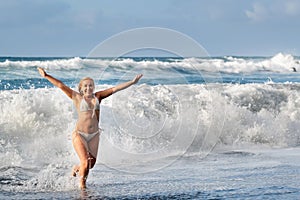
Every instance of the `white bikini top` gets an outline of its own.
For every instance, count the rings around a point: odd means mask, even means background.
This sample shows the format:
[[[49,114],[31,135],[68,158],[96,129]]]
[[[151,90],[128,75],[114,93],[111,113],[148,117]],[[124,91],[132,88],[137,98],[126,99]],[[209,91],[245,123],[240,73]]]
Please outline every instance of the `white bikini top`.
[[[93,110],[92,118],[93,116],[94,118],[95,110],[100,110],[100,104],[98,98],[94,97],[94,98],[96,102],[93,108],[92,109],[86,101],[85,98],[82,98],[82,99],[80,103],[80,111],[82,112],[84,112],[88,111]]]

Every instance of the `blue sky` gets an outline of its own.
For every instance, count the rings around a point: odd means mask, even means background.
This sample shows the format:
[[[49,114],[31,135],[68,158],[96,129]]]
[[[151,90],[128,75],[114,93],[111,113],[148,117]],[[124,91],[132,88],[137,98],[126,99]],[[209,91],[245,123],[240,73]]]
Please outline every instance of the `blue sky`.
[[[145,27],[159,27],[171,29],[181,32],[191,37],[204,47],[210,55],[215,56],[231,55],[252,56],[256,55],[271,56],[280,52],[295,55],[300,55],[300,0],[294,0],[117,0],[90,0],[86,1],[60,0],[0,0],[0,56],[85,56],[97,45],[112,36],[126,30]]]

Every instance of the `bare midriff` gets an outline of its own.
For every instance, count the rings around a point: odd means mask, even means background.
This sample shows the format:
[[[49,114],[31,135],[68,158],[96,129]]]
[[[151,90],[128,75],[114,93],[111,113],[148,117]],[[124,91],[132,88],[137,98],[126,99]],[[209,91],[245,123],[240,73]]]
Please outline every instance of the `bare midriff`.
[[[76,124],[76,130],[81,131],[87,133],[94,133],[98,131],[99,129],[99,110],[96,110],[95,113],[94,117],[93,115],[93,111],[91,110],[83,112],[78,112],[78,120]]]

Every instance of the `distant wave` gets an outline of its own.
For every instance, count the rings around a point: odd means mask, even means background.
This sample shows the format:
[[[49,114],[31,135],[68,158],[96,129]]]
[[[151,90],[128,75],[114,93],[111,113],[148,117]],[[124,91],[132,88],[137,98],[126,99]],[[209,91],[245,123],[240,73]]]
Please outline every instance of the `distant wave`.
[[[18,68],[30,68],[38,66],[46,69],[57,70],[61,69],[66,70],[70,70],[86,68],[94,68],[105,69],[106,67],[110,67],[116,70],[126,70],[134,68],[149,70],[158,70],[156,71],[173,69],[190,70],[195,70],[211,72],[236,73],[249,73],[261,71],[265,71],[283,73],[288,73],[300,70],[300,63],[298,58],[288,54],[279,53],[272,57],[240,57],[230,56],[211,58],[142,58],[144,59],[136,58],[118,58],[114,59],[110,58],[100,58],[96,59],[75,57],[73,58],[63,58],[57,59],[43,58],[39,58],[36,60],[25,60],[11,59],[7,58],[0,63],[0,68],[7,68],[11,69]]]
[[[22,60],[22,58],[19,60],[15,58],[11,59],[7,58],[4,61],[0,62],[0,68],[8,68],[13,70],[15,68],[27,68],[38,67],[42,67],[46,69],[79,69],[83,67],[83,59],[78,57],[74,57],[76,58],[57,59],[45,58],[35,58],[38,60]]]

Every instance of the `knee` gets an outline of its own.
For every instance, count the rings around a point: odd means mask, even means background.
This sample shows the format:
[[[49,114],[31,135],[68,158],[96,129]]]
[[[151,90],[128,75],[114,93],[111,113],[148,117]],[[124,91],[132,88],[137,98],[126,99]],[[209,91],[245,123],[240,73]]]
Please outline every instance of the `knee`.
[[[82,160],[81,163],[81,167],[85,169],[88,169],[89,167],[89,161],[87,158],[86,160]]]
[[[81,166],[85,169],[91,169],[95,166],[96,160],[95,158],[91,157],[85,160],[82,160],[81,162]]]

